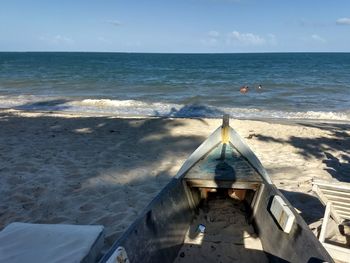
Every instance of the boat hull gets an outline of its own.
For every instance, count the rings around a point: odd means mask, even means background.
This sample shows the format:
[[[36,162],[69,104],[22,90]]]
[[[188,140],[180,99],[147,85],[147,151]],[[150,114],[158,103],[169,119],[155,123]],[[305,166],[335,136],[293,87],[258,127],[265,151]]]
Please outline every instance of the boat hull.
[[[104,257],[100,262],[107,262],[111,258],[118,247],[123,247],[127,253],[130,262],[173,262],[177,256],[180,249],[183,243],[190,224],[196,212],[196,208],[200,202],[200,189],[188,187],[181,179],[173,179],[157,196],[131,226],[127,230]],[[251,203],[251,213],[247,215],[249,217],[262,243],[262,247],[270,262],[333,262],[330,256],[310,230],[300,215],[293,211],[296,219],[290,234],[286,233],[281,229],[269,210],[272,198],[277,195],[282,197],[287,205],[291,205],[288,201],[279,191],[274,185],[264,184],[256,193],[258,199]]]
[[[107,262],[111,258],[118,247],[123,247],[127,253],[130,262],[172,262],[176,257],[179,250],[183,243],[184,237],[191,221],[193,217],[194,212],[186,195],[187,187],[179,180],[173,179],[168,184],[154,199],[147,207],[137,219],[116,242],[100,262]]]
[[[102,258],[101,262],[163,262],[172,262],[176,259],[201,203],[206,202],[208,194],[225,193],[225,198],[233,198],[245,204],[248,208],[245,215],[260,239],[263,252],[271,262],[334,262],[328,253],[293,207],[272,182],[268,174],[255,154],[243,140],[228,124],[228,118],[224,118],[223,125],[213,132],[191,155],[185,162],[177,174],[147,207],[138,218],[116,242],[108,253]],[[243,239],[244,232],[239,238]]]

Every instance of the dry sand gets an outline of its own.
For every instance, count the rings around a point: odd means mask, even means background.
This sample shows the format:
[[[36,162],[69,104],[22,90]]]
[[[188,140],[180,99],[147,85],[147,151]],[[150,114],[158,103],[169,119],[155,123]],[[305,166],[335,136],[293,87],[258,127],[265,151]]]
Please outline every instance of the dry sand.
[[[9,110],[1,110],[0,118],[0,230],[13,221],[45,223],[102,224],[106,226],[107,244],[111,244],[135,218],[177,171],[187,157],[212,131],[220,125],[221,120],[211,119],[130,118],[122,118],[73,114],[24,112]],[[311,178],[330,180],[350,181],[350,141],[349,124],[342,123],[231,120],[231,124],[247,142],[256,153],[271,176],[273,181],[298,210],[312,229],[320,225],[319,220],[323,215],[324,208],[311,191]]]

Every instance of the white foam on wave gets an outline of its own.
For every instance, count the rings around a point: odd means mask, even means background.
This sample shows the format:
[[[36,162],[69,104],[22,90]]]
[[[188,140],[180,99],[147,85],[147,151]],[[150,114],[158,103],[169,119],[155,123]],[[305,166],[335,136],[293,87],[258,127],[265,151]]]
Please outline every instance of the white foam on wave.
[[[18,96],[0,96],[0,108],[9,108],[18,107],[18,106],[27,104],[32,103],[35,101],[38,101],[38,97],[37,96],[29,95],[20,95]]]
[[[83,99],[85,100],[75,102],[74,104],[78,104],[77,103],[84,106],[101,107],[128,107],[141,106],[145,106],[148,104],[141,101],[131,100],[121,100],[101,99]]]
[[[73,109],[91,112],[110,113],[125,115],[130,115],[153,116],[161,116],[165,115],[178,105],[174,104],[161,103],[157,102],[146,102],[135,100],[122,100],[100,99],[85,99],[81,101],[77,101],[69,102],[68,105],[71,105]]]
[[[333,120],[350,121],[350,111],[338,112],[313,111],[303,111],[295,112],[289,111],[267,110],[253,109],[231,108],[225,108],[225,112],[235,117],[240,118],[265,118],[288,119],[300,119],[329,120]]]
[[[157,116],[180,117],[206,117],[210,118],[221,117],[225,112],[235,118],[266,118],[289,119],[308,119],[331,120],[350,121],[350,111],[336,112],[312,111],[304,111],[296,112],[276,110],[265,110],[254,108],[242,108],[216,107],[199,104],[184,105],[158,102],[150,102],[135,100],[99,99],[73,99],[58,97],[48,97],[28,95],[23,95],[19,96],[0,96],[0,108],[10,108],[26,110],[50,110],[59,111],[82,112],[119,115],[124,116]]]

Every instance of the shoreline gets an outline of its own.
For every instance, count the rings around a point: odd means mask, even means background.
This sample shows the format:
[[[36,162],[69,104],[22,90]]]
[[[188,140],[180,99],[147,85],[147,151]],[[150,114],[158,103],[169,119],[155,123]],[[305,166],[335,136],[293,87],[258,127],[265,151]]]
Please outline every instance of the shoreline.
[[[184,161],[209,134],[221,124],[221,119],[191,118],[139,117],[125,117],[59,112],[0,110],[0,144],[2,148],[0,155],[0,197],[3,201],[0,207],[0,230],[9,223],[15,221],[38,223],[103,224],[106,228],[106,239],[108,247],[117,238],[176,173]],[[350,181],[349,171],[350,167],[350,123],[315,121],[280,120],[276,121],[231,119],[231,124],[250,146],[267,170],[273,182],[299,212],[312,229],[317,229],[323,216],[324,208],[311,191],[311,182],[313,178],[327,180]]]
[[[128,115],[94,112],[69,111],[47,110],[23,110],[11,108],[0,108],[0,112],[18,113],[23,114],[49,114],[53,116],[57,116],[88,117],[107,117],[125,119],[131,118],[132,119],[143,119],[147,118],[152,119],[192,119],[194,120],[199,119],[218,120],[222,120],[222,117],[196,117],[198,116],[190,117],[168,116],[139,115],[132,114]],[[257,121],[273,123],[278,124],[283,124],[290,125],[294,124],[313,123],[342,124],[346,125],[350,125],[350,121],[344,120],[320,119],[298,118],[278,118],[274,117],[268,118],[263,118],[255,117],[257,118],[249,117],[248,118],[234,117],[230,116],[230,120],[251,121]]]

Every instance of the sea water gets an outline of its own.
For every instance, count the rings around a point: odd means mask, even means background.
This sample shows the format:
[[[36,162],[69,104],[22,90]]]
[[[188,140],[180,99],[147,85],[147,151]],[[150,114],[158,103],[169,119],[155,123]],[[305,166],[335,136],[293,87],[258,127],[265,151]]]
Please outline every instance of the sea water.
[[[156,54],[134,53],[86,53],[74,52],[70,53],[58,52],[41,53],[33,52],[14,53],[2,52],[0,56],[0,108],[11,108],[29,110],[67,111],[139,116],[206,117],[219,117],[225,112],[236,118],[292,118],[305,119],[350,120],[350,53],[261,53],[239,54]],[[243,95],[239,90],[241,86],[249,86],[249,91]],[[257,89],[260,84],[263,89]]]

